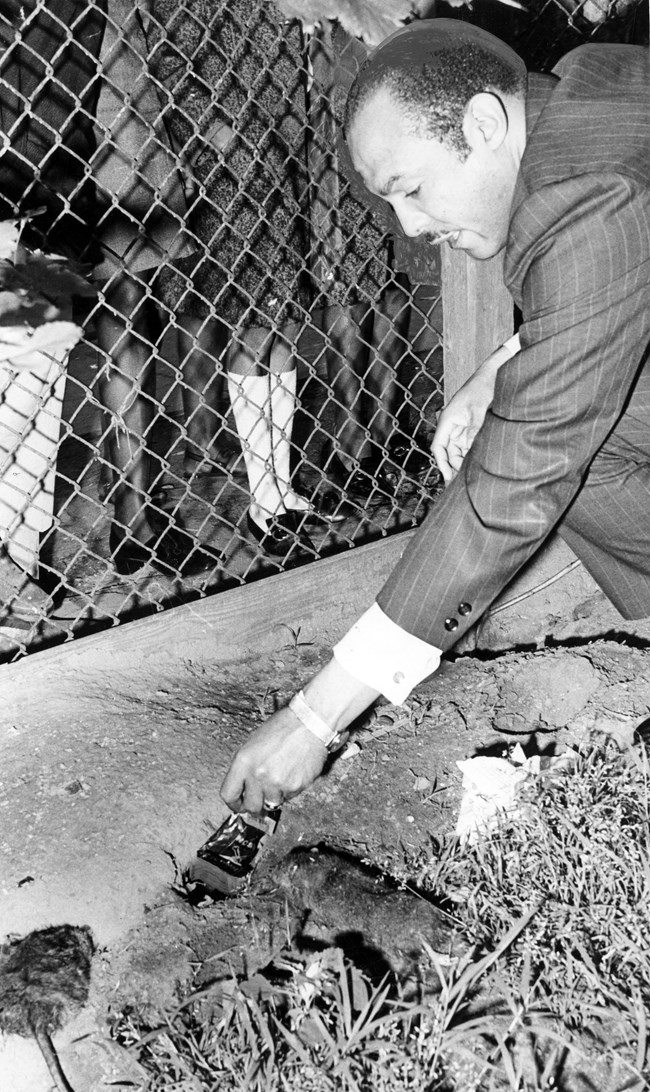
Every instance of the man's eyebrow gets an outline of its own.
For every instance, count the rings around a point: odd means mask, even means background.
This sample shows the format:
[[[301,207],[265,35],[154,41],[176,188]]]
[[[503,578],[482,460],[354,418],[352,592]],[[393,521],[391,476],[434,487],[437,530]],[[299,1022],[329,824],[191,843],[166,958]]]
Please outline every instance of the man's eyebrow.
[[[384,197],[389,195],[394,185],[399,182],[402,176],[399,174],[393,174],[388,180],[378,191],[378,195]]]

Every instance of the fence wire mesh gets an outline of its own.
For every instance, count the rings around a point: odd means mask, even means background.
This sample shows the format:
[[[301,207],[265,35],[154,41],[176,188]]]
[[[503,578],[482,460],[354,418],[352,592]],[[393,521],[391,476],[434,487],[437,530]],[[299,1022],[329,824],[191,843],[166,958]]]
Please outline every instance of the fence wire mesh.
[[[0,220],[21,218],[21,245],[81,262],[93,295],[71,290],[58,266],[21,297],[20,323],[73,319],[84,333],[70,353],[62,347],[34,360],[5,353],[0,370],[0,654],[4,659],[329,555],[416,524],[434,501],[441,484],[428,449],[442,397],[442,306],[437,251],[403,239],[354,186],[338,134],[345,95],[367,48],[332,22],[309,33],[266,0],[3,0],[0,4],[0,129]],[[487,26],[518,46],[532,64],[546,69],[570,46],[614,28],[619,41],[638,33],[635,9],[624,0],[550,0],[531,13],[503,9]],[[0,345],[18,321],[0,289]],[[0,254],[4,290],[25,253]],[[486,21],[481,12],[452,14]]]

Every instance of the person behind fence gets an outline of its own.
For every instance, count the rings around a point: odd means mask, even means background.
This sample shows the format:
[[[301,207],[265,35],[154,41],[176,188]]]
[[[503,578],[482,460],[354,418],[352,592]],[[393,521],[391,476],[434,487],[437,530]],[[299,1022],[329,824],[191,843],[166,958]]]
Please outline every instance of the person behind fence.
[[[105,358],[98,381],[101,403],[110,416],[106,442],[108,467],[113,478],[105,497],[114,505],[109,537],[110,560],[119,574],[133,574],[149,563],[168,576],[193,576],[214,570],[222,558],[209,545],[201,545],[184,526],[178,511],[167,512],[156,497],[165,464],[154,452],[152,437],[159,422],[170,426],[170,417],[156,397],[158,375],[163,363],[172,373],[175,367],[161,356],[162,336],[169,318],[156,275],[189,252],[185,222],[187,210],[185,173],[169,142],[161,101],[147,62],[146,26],[139,8],[126,0],[108,0],[100,58],[99,94],[96,111],[97,149],[89,164],[103,209],[95,230],[103,255],[93,274],[101,289],[102,304],[95,316],[98,344]],[[181,366],[175,370],[180,380],[187,448],[204,441],[207,411],[195,398],[196,369],[202,353],[179,329]]]
[[[314,305],[326,337],[325,362],[334,408],[333,436],[322,445],[321,462],[326,478],[358,502],[381,499],[381,493],[394,498],[406,474],[414,478],[430,469],[432,460],[412,434],[417,432],[409,418],[404,379],[409,352],[408,335],[411,307],[407,280],[396,270],[390,220],[383,209],[369,208],[353,170],[345,143],[339,137],[348,89],[367,55],[367,48],[337,23],[310,31],[307,37],[311,80],[308,155],[312,177],[312,275],[319,292]],[[339,490],[326,491],[320,503],[340,504]]]
[[[304,125],[300,26],[295,20],[287,25],[273,4],[257,0],[188,0],[179,7],[177,0],[153,0],[150,48],[154,75],[170,93],[169,122],[175,143],[191,164],[199,186],[188,213],[197,245],[194,253],[163,272],[166,303],[183,325],[200,330],[205,357],[226,370],[232,411],[248,483],[246,526],[251,537],[268,555],[296,560],[316,553],[304,524],[316,509],[291,486],[291,437],[297,398],[296,338],[308,304],[304,270],[307,223],[304,206],[306,175],[303,159]]]
[[[346,133],[352,158],[368,189],[391,204],[408,235],[441,239],[479,261],[503,253],[505,282],[522,314],[519,341],[490,355],[443,411],[434,440],[434,453],[448,485],[368,610],[334,648],[332,660],[288,704],[257,729],[235,755],[220,791],[231,808],[254,810],[296,795],[316,777],[347,727],[380,695],[400,704],[479,618],[556,528],[624,618],[650,616],[650,172],[649,55],[646,47],[588,43],[565,55],[550,75],[528,74],[521,58],[491,34],[458,20],[434,19],[410,24],[381,43],[357,78],[347,102]]]
[[[87,7],[78,0],[60,0],[51,11],[45,2],[6,0],[0,13],[0,129],[3,139],[0,155],[0,220],[22,219],[21,243],[29,250],[51,251],[75,263],[92,263],[98,255],[88,243],[88,225],[94,210],[94,188],[85,167],[95,145],[91,119],[96,98],[94,78],[103,23],[101,7]],[[52,598],[40,583],[41,539],[53,523],[54,480],[68,353],[57,362],[54,357],[36,368],[12,367],[10,360],[0,368],[0,605],[8,624],[35,622],[52,608]],[[74,38],[67,28],[75,24]]]
[[[187,574],[215,567],[220,556],[201,547],[178,526],[151,527],[146,506],[152,475],[146,437],[153,418],[152,381],[160,322],[150,304],[151,288],[142,274],[144,253],[155,266],[174,244],[179,220],[166,216],[167,240],[153,240],[153,187],[147,190],[147,226],[137,219],[150,171],[158,170],[157,182],[178,177],[159,133],[146,125],[153,99],[137,44],[126,40],[137,31],[138,13],[122,0],[103,0],[93,5],[84,0],[32,0],[21,4],[8,0],[1,14],[0,121],[6,142],[0,157],[1,215],[29,214],[23,237],[25,243],[78,260],[105,282],[104,306],[97,317],[98,340],[108,355],[100,382],[106,408],[113,412],[108,444],[111,463],[119,476],[112,493],[115,515],[109,538],[114,564],[119,572],[132,572],[150,560],[168,572]],[[53,492],[64,377],[59,375],[50,399],[39,393],[35,410],[27,412],[27,378],[21,377],[8,388],[3,378],[1,407],[0,532],[5,547],[0,555],[0,600],[12,599],[12,615],[39,616],[51,606],[51,599],[36,582],[38,538],[52,523]],[[99,110],[101,137],[111,137],[99,150],[94,120]],[[16,426],[17,397],[26,422],[22,430]],[[44,386],[36,376],[31,384],[38,391]],[[130,159],[137,136],[136,164]],[[132,80],[125,89],[125,66]],[[134,210],[133,190],[141,204]]]

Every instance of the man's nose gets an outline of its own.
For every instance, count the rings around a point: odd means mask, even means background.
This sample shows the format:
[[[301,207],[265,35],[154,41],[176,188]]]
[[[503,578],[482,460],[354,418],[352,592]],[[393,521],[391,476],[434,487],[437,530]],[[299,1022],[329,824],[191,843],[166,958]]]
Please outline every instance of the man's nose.
[[[430,220],[428,216],[420,210],[410,208],[406,205],[402,204],[400,207],[395,209],[396,215],[405,234],[410,237],[416,237],[430,230]]]

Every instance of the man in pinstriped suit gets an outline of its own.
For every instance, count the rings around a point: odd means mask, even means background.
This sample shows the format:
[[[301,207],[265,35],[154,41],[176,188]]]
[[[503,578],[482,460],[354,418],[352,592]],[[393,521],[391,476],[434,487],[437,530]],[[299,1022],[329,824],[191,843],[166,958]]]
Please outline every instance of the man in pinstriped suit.
[[[566,56],[551,76],[527,75],[518,56],[492,36],[463,22],[433,19],[401,29],[377,49],[351,90],[345,130],[353,162],[369,190],[390,202],[407,235],[442,240],[480,260],[504,251],[505,281],[524,318],[517,338],[494,352],[443,411],[433,449],[448,486],[370,608],[335,648],[332,661],[288,704],[255,732],[235,757],[221,790],[231,808],[253,810],[296,794],[314,778],[347,727],[380,693],[397,703],[438,666],[440,658],[483,613],[556,528],[623,615],[630,618],[650,616],[650,86],[648,50],[633,46],[585,45]]]

